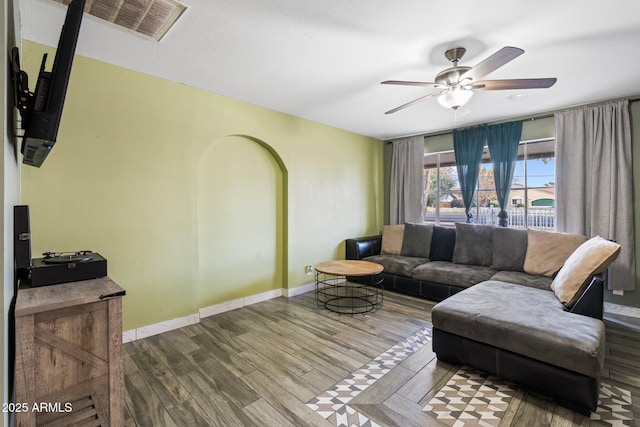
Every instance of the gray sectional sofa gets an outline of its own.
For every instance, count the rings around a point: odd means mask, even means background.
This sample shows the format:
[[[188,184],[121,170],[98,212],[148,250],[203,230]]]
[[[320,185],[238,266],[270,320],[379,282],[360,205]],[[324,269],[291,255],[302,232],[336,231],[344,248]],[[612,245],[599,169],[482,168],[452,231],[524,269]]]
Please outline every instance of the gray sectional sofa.
[[[578,412],[587,413],[596,409],[604,358],[603,289],[603,272],[619,253],[619,245],[598,237],[588,240],[585,236],[530,230],[522,230],[467,224],[456,224],[455,228],[418,224],[386,225],[381,236],[346,240],[347,259],[362,259],[383,264],[384,290],[392,290],[440,301],[432,310],[433,348],[439,359],[469,365],[518,383],[554,399],[560,404]]]
[[[539,260],[530,257],[529,265],[536,267],[525,270],[529,234],[541,235],[554,244],[563,239],[562,248],[555,248],[564,258],[587,239],[583,236],[571,235],[457,223],[455,228],[409,223],[396,226],[385,226],[383,235],[346,240],[346,259],[363,259],[384,265],[384,289],[422,297],[436,301],[440,301],[466,288],[489,279],[505,281],[549,290],[554,274],[548,274],[550,269],[558,269],[563,265],[551,259],[555,254],[542,245],[538,250]],[[551,261],[548,268],[537,267],[535,263],[545,263],[548,257]]]

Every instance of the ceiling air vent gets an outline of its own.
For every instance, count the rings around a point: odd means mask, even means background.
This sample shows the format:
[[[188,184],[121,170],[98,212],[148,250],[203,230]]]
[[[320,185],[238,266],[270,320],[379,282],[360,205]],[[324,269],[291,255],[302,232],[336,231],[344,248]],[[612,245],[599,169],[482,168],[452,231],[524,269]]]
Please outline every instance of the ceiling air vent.
[[[174,0],[87,0],[85,12],[93,16],[131,31],[158,41],[166,34],[186,9],[186,5]],[[56,3],[68,5],[71,0],[50,0]]]

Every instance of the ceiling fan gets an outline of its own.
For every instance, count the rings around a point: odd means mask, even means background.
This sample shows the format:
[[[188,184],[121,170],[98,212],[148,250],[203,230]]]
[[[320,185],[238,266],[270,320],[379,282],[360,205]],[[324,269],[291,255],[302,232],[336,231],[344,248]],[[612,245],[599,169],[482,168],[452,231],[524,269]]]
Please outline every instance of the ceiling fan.
[[[458,62],[464,55],[467,49],[458,47],[446,51],[445,56],[454,66],[439,73],[436,77],[434,83],[424,82],[389,80],[381,82],[381,84],[417,86],[440,89],[440,91],[426,95],[388,111],[384,114],[390,114],[430,98],[437,97],[439,103],[446,108],[451,108],[455,110],[468,102],[476,91],[522,89],[548,88],[557,82],[556,78],[505,79],[501,80],[481,80],[487,75],[524,53],[522,49],[514,47],[504,47],[481,62],[474,67],[458,66]]]

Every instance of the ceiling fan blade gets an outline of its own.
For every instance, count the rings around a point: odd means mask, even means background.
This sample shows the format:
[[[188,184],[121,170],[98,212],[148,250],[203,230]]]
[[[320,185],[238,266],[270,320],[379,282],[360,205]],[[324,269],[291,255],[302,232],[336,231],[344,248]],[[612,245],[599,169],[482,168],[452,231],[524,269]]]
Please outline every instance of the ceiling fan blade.
[[[492,90],[526,89],[548,88],[554,85],[558,79],[555,78],[534,78],[530,79],[517,79],[495,80],[488,80],[476,82],[471,85],[471,89],[479,91]]]
[[[493,54],[469,70],[460,77],[460,81],[466,79],[470,79],[473,81],[477,81],[493,71],[509,62],[524,53],[524,50],[514,47],[504,47]]]
[[[445,91],[441,91],[443,92],[432,93],[416,99],[400,106],[386,112],[384,113],[387,114],[391,114],[408,107],[433,97],[439,95]]]
[[[427,82],[403,81],[393,80],[388,80],[381,82],[381,84],[400,85],[414,86],[429,87],[438,87],[443,86],[443,85],[435,83]]]

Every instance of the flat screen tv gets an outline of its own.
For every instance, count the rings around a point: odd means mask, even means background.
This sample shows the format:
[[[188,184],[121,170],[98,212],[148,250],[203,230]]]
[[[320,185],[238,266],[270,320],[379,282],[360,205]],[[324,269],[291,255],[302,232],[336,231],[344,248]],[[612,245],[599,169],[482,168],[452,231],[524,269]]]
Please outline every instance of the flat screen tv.
[[[24,131],[21,149],[24,164],[40,167],[56,142],[78,37],[86,0],[72,0],[69,5],[59,40],[53,64],[51,71],[46,71],[47,54],[44,54],[35,89],[32,94],[28,88],[28,77],[19,67],[17,52],[13,53],[14,65],[14,85],[17,95],[18,108],[22,117],[22,124]],[[16,77],[16,66],[19,73]]]

